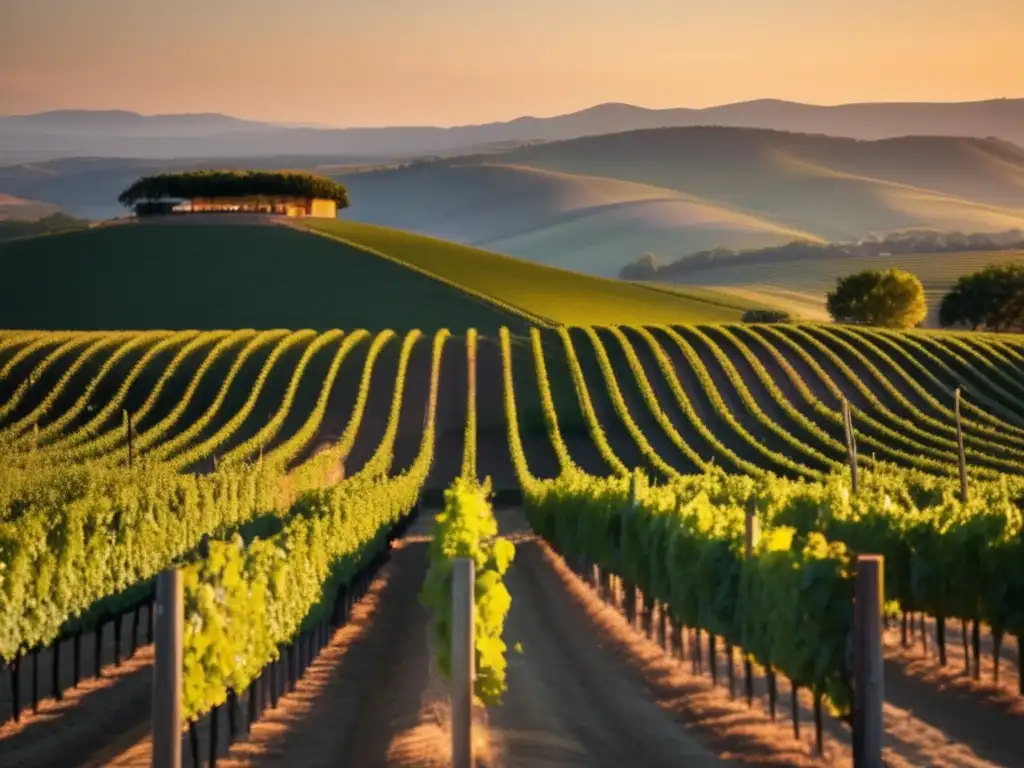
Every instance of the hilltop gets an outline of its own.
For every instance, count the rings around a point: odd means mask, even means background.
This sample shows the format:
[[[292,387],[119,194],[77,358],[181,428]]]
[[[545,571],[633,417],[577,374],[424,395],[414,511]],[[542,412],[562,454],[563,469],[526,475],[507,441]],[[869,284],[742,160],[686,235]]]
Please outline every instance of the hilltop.
[[[667,293],[624,282],[584,276],[461,245],[396,230],[341,221],[308,220],[324,237],[297,225],[255,224],[251,216],[230,224],[198,219],[177,222],[108,224],[82,231],[0,242],[0,263],[6,279],[0,283],[0,327],[10,329],[154,329],[283,328],[397,330],[477,327],[484,334],[506,326],[518,333],[532,324],[723,322],[738,320],[747,303],[737,299]]]

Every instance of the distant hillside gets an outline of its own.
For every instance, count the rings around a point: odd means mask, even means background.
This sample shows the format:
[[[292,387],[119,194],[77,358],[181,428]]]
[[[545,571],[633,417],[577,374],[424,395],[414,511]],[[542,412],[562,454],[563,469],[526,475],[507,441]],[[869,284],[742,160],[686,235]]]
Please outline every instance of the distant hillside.
[[[0,219],[0,241],[11,240],[20,238],[82,230],[87,229],[91,226],[90,222],[74,218],[59,212],[32,220],[22,219]]]
[[[131,137],[193,137],[214,135],[230,131],[251,130],[270,130],[276,126],[265,123],[250,121],[215,113],[144,115],[123,110],[57,110],[35,114],[0,116],[0,130],[12,134],[45,134],[78,137],[102,137],[106,136]]]
[[[178,159],[160,159],[73,157],[0,166],[0,193],[43,201],[61,208],[70,214],[98,220],[122,216],[127,212],[117,202],[118,194],[140,176],[161,172],[194,169],[260,169],[267,170],[288,169],[314,172],[321,175],[337,176],[367,167],[378,168],[394,161],[390,156],[373,156],[300,154],[233,157],[229,158],[193,157]],[[514,146],[480,147],[479,154],[506,151]]]
[[[682,291],[692,291],[695,286],[713,289],[741,299],[795,312],[806,320],[829,320],[825,305],[825,294],[834,289],[837,278],[862,270],[896,267],[916,274],[924,285],[929,311],[924,327],[937,327],[938,304],[960,276],[979,270],[991,264],[1012,263],[1024,264],[1024,250],[899,254],[877,256],[825,255],[819,258],[792,257],[734,264],[725,263],[666,278]]]
[[[622,267],[651,251],[664,263],[707,248],[760,248],[800,239],[819,241],[855,240],[871,234],[922,228],[969,233],[1024,228],[1024,149],[998,139],[921,136],[870,141],[758,129],[697,127],[646,130],[500,149],[469,155],[408,162],[361,162],[355,157],[317,156],[188,161],[70,159],[0,168],[0,192],[51,203],[74,215],[95,218],[123,215],[115,196],[137,176],[162,170],[222,166],[307,169],[342,180],[351,192],[352,205],[344,217],[410,230],[601,276],[616,276]]]
[[[427,126],[354,128],[344,129],[283,126],[213,114],[144,116],[124,111],[97,112],[70,110],[33,115],[0,117],[0,159],[31,161],[73,156],[177,158],[202,156],[233,157],[249,155],[315,153],[404,156],[451,151],[487,144],[526,140],[557,140],[650,128],[707,125],[752,127],[873,139],[905,135],[934,135],[992,136],[1024,144],[1024,98],[957,103],[870,103],[824,106],[765,99],[699,109],[648,109],[626,104],[602,104],[570,114],[551,117],[521,117],[510,121],[445,128]]]
[[[117,203],[119,193],[141,176],[166,171],[209,168],[293,169],[320,172],[322,167],[329,167],[335,175],[349,167],[356,167],[369,162],[383,163],[387,158],[360,158],[331,155],[327,156],[271,156],[222,159],[202,158],[167,160],[112,158],[70,158],[0,167],[0,192],[50,203],[72,215],[92,219],[107,219],[125,215],[128,211]]]
[[[51,203],[47,203],[22,198],[0,192],[0,221],[13,220],[30,221],[54,214],[59,211],[59,207]]]
[[[893,233],[882,238],[866,238],[856,241],[840,243],[821,243],[797,240],[783,245],[745,250],[718,248],[693,253],[673,262],[665,264],[646,256],[624,267],[618,277],[629,280],[668,280],[683,279],[703,270],[764,264],[770,262],[805,260],[814,261],[831,258],[856,260],[864,258],[914,256],[924,254],[989,253],[997,260],[1001,251],[1024,251],[1024,230],[1014,229],[995,233],[971,233],[916,230]]]
[[[345,216],[481,245],[510,254],[606,276],[617,275],[622,266],[651,251],[666,263],[695,251],[716,247],[745,248],[776,245],[798,238],[825,241],[858,239],[869,234],[925,227],[938,230],[993,231],[1024,227],[1024,150],[1000,140],[935,137],[911,137],[872,141],[739,128],[679,128],[629,132],[518,148],[498,155],[459,158],[342,175],[352,193],[353,207]]]
[[[529,258],[550,265],[605,276],[616,275],[625,255],[646,250],[674,252],[681,248],[709,248],[725,241],[743,247],[786,242],[795,238],[814,236],[674,190],[616,179],[561,173],[487,161],[476,163],[438,163],[342,176],[354,204],[344,218],[402,228]]]

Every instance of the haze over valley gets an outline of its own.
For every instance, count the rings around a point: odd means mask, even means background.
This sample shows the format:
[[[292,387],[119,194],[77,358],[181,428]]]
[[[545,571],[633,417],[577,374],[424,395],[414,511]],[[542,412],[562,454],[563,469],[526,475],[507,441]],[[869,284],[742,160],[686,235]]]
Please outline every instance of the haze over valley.
[[[795,240],[844,241],[914,228],[966,232],[992,232],[1024,227],[1024,149],[1006,139],[940,135],[860,139],[753,128],[702,126],[635,130],[556,141],[495,144],[482,151],[468,147],[445,157],[309,154],[239,158],[169,159],[68,158],[0,167],[1,215],[21,216],[59,209],[78,217],[102,219],[124,215],[115,196],[139,174],[195,167],[287,167],[311,170],[341,181],[354,193],[345,217],[432,235],[594,275],[616,276],[624,265],[649,252],[666,262],[709,248],[751,249]]]

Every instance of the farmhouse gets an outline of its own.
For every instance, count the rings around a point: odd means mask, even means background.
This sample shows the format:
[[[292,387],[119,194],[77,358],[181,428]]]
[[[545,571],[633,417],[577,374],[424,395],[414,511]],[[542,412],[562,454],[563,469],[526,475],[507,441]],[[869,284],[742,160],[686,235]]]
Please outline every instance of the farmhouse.
[[[242,197],[232,198],[198,197],[175,204],[170,211],[184,213],[237,212],[262,213],[292,217],[300,217],[337,218],[338,206],[335,200],[316,198],[294,198]]]
[[[228,171],[209,170],[160,174],[140,178],[119,196],[119,202],[132,209],[137,217],[204,213],[240,213],[292,217],[336,218],[338,211],[348,205],[347,190],[340,184],[330,179],[306,173],[286,171]]]

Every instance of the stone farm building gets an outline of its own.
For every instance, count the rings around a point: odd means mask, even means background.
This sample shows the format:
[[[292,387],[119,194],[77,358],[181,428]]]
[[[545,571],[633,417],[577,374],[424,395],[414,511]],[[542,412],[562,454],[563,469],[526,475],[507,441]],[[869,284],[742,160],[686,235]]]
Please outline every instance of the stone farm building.
[[[313,198],[280,198],[274,199],[255,197],[220,198],[210,197],[197,197],[182,202],[172,207],[172,212],[198,213],[231,212],[261,213],[294,217],[336,218],[338,211],[337,201],[331,199]]]
[[[222,171],[208,170],[161,174],[140,178],[120,195],[119,201],[140,216],[184,215],[195,213],[240,213],[290,217],[336,218],[340,209],[348,206],[347,189],[331,179],[302,172],[284,171]]]

